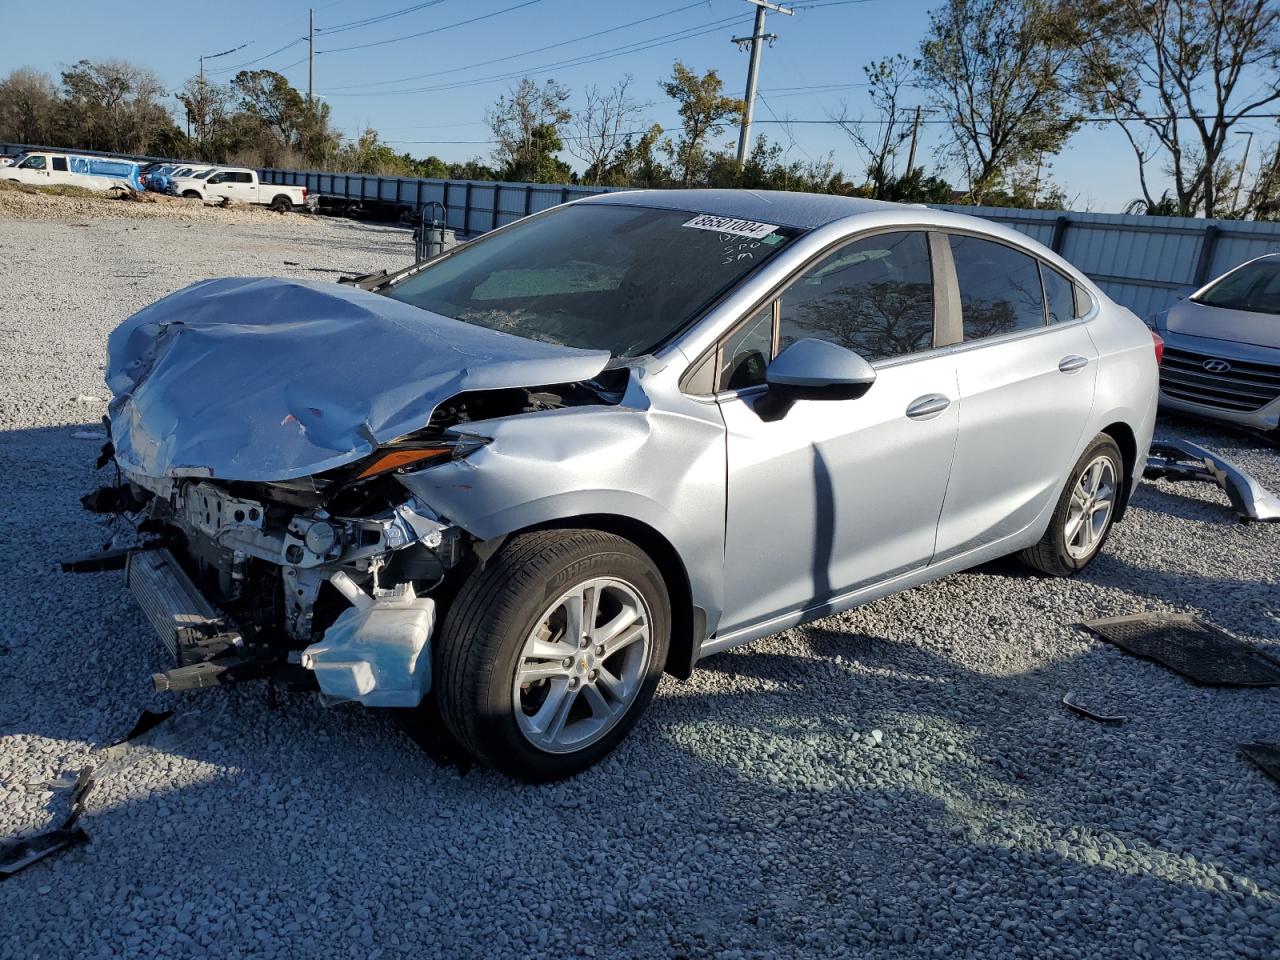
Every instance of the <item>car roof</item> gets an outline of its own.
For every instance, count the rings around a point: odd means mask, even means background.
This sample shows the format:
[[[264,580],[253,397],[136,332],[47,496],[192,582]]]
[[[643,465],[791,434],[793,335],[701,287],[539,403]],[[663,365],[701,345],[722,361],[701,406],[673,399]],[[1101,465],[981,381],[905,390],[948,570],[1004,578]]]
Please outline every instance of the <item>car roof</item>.
[[[862,198],[783,191],[731,189],[690,189],[686,190],[653,190],[614,192],[592,196],[578,202],[639,206],[737,218],[808,230],[823,226],[850,216],[903,209],[906,205]]]

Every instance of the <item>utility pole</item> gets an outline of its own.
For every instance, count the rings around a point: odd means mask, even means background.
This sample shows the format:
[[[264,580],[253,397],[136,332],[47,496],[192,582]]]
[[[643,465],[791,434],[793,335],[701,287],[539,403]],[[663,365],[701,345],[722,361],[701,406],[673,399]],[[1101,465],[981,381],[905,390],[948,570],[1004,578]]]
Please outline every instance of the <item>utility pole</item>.
[[[1239,171],[1233,199],[1233,212],[1239,209],[1239,202],[1243,179],[1247,165],[1253,136],[1253,131],[1244,131],[1247,138],[1243,157]]]
[[[918,138],[921,116],[921,107],[917,106],[915,109],[906,175],[910,176],[915,167]]]
[[[309,9],[309,43],[308,66],[308,103],[314,105],[314,60],[315,50],[314,37],[315,33],[314,16],[314,8]]]
[[[750,44],[750,57],[744,108],[737,153],[737,162],[740,168],[744,163],[749,149],[751,127],[757,90],[759,68],[763,43],[767,41],[771,44],[777,39],[777,35],[765,33],[766,11],[770,10],[791,16],[795,11],[765,0],[745,0],[756,7],[753,33],[752,37],[732,38],[732,42],[738,44],[740,48]]]
[[[237,47],[229,49],[213,55],[199,55],[199,62],[200,113],[196,118],[197,138],[202,140],[204,136],[205,106],[205,79],[204,60],[213,59],[229,55],[245,48],[250,43],[244,43]]]

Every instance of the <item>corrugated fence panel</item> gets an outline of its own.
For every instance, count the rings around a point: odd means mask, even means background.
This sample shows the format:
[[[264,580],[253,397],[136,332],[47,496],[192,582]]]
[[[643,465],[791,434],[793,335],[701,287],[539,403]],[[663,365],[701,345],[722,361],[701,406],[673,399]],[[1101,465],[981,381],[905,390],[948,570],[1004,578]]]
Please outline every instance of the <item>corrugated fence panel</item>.
[[[1268,253],[1280,252],[1280,223],[1218,220],[945,205],[937,208],[983,218],[1006,225],[1054,249],[1098,283],[1108,295],[1141,316],[1164,309],[1189,287],[1196,287],[1244,261]],[[443,203],[448,211],[447,224],[461,236],[470,237],[568,201],[614,189],[574,185],[538,184],[395,177],[293,170],[265,169],[258,172],[264,182],[305,186],[310,193],[343,203],[377,202],[410,217],[431,201]],[[14,155],[32,147],[0,142],[0,155]],[[159,158],[127,157],[141,161]]]

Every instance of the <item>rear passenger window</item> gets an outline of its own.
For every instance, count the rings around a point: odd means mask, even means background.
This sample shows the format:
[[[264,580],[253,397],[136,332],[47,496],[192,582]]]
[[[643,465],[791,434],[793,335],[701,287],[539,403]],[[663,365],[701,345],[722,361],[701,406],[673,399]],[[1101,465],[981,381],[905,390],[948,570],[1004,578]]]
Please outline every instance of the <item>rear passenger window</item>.
[[[1075,301],[1072,283],[1055,270],[1041,263],[1040,268],[1043,281],[1049,324],[1069,321],[1076,316]]]
[[[949,238],[957,275],[963,319],[964,340],[968,341],[1042,327],[1046,323],[1044,298],[1037,261],[1030,256],[1002,244],[970,236],[953,235]]]
[[[830,341],[859,353],[870,362],[930,349],[933,344],[933,307],[932,276],[927,235],[921,231],[880,234],[845,245],[807,270],[782,294],[780,302],[778,350],[806,337]]]
[[[68,163],[66,157],[52,157],[52,169],[55,171],[68,172]]]

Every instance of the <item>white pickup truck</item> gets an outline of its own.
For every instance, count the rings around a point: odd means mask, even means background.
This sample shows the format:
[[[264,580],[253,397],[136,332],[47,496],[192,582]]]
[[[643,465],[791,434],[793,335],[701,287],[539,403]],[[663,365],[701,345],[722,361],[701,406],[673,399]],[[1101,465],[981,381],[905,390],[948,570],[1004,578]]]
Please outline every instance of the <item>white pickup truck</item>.
[[[308,207],[308,195],[305,187],[267,184],[260,181],[255,171],[245,168],[220,168],[205,178],[175,178],[172,182],[173,191],[177,196],[211,201],[225,198],[243,203],[265,205],[281,212],[288,212],[296,207]]]

